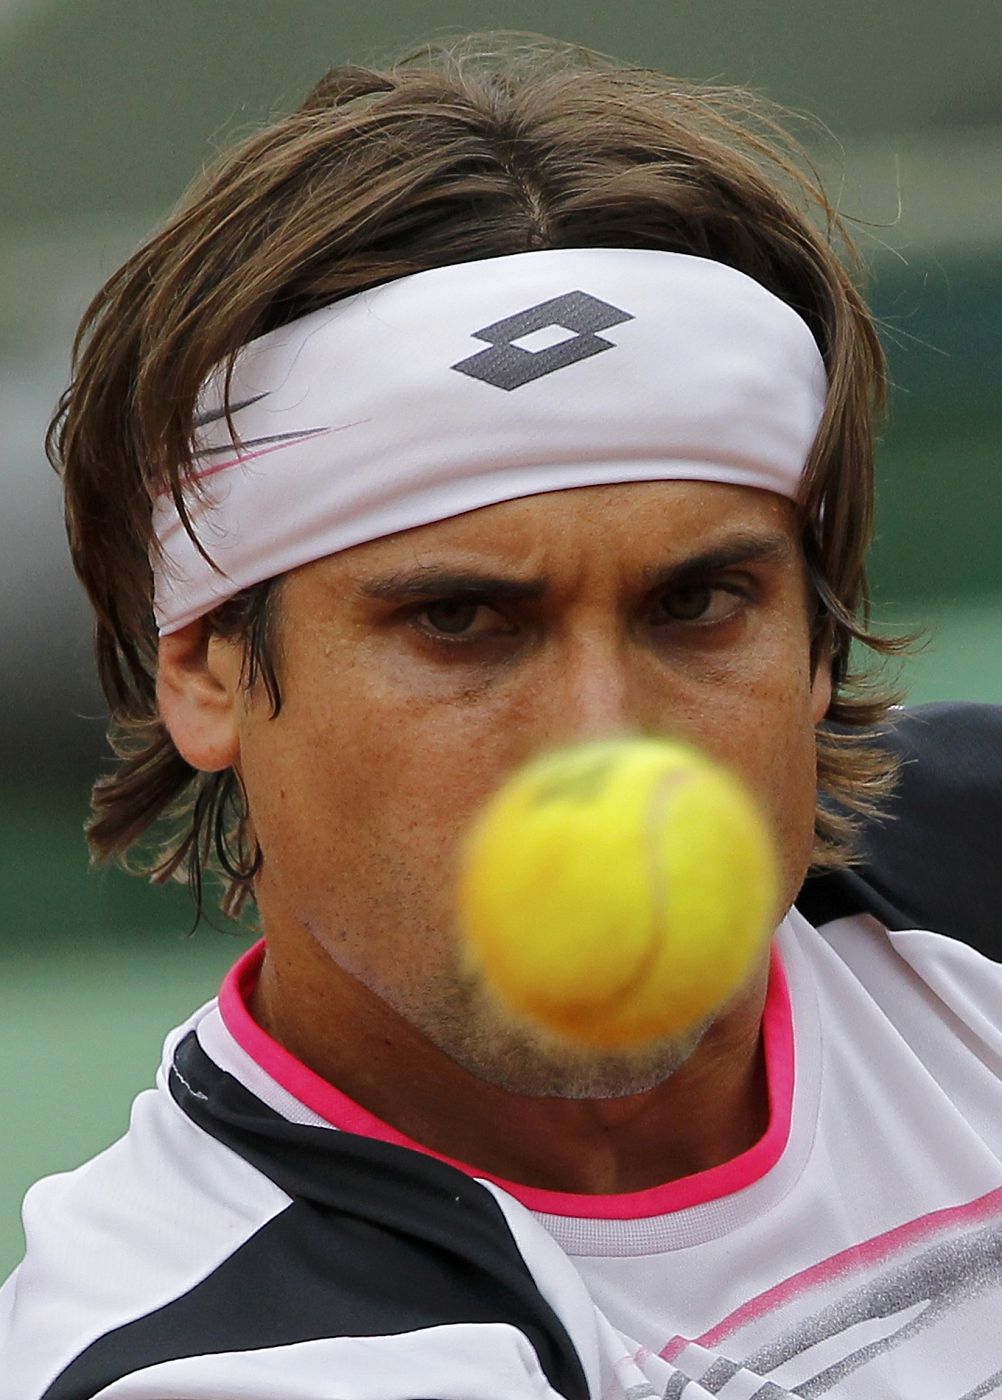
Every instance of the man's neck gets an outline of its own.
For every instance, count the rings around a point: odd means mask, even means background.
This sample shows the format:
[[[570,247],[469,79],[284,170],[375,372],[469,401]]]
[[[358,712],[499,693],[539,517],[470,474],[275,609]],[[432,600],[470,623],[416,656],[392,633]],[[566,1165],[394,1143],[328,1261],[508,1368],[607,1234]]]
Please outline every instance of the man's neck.
[[[521,1095],[490,1084],[460,1066],[373,993],[331,963],[320,980],[299,962],[268,956],[249,1008],[260,1025],[303,1063],[373,1115],[426,1148],[496,1177],[531,1187],[579,1194],[610,1194],[650,1188],[715,1167],[740,1155],[759,1139],[768,1125],[768,1096],[761,1027],[767,977],[765,964],[744,992],[708,1030],[682,1067],[652,1090],[619,1098],[573,1099]],[[341,1028],[337,1037],[329,1034],[331,1024]]]

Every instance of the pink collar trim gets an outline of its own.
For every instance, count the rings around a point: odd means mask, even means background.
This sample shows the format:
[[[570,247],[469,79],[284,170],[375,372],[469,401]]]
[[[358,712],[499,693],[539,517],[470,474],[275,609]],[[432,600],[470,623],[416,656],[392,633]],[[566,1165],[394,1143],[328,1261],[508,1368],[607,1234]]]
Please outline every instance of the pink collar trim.
[[[631,1219],[661,1215],[706,1204],[749,1187],[773,1169],[788,1144],[792,1115],[795,1062],[792,1017],[788,987],[778,952],[774,945],[763,1022],[763,1033],[770,1112],[768,1126],[760,1139],[744,1153],[717,1167],[646,1190],[608,1195],[590,1195],[539,1189],[512,1182],[436,1152],[411,1139],[363,1108],[307,1067],[271,1037],[253,1019],[247,1006],[264,958],[265,944],[263,939],[245,953],[225,977],[218,998],[223,1023],[237,1042],[262,1070],[300,1102],[335,1128],[425,1153],[475,1177],[495,1183],[533,1212],[591,1219]]]

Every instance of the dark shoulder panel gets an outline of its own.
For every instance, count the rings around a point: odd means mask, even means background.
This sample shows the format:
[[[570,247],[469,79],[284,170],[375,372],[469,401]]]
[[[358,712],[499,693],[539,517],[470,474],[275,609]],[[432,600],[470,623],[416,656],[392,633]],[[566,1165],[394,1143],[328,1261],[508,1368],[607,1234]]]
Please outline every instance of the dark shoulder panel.
[[[396,1335],[456,1323],[509,1323],[527,1337],[553,1389],[570,1400],[586,1400],[588,1389],[580,1360],[564,1327],[537,1287],[494,1196],[476,1181],[448,1165],[414,1151],[327,1128],[299,1125],[282,1118],[206,1057],[192,1031],[177,1047],[169,1082],[173,1098],[192,1120],[279,1185],[292,1198],[289,1206],[236,1248],[234,1253],[187,1293],[95,1340],[51,1385],[42,1400],[88,1400],[125,1376],[168,1360],[280,1346],[320,1338]]]
[[[853,870],[809,877],[797,900],[797,906],[814,925],[851,913],[870,912],[892,929],[924,927],[956,938],[1002,962],[1002,706],[945,702],[897,712],[883,740],[902,761],[899,786],[883,821],[871,823],[863,833],[861,864]]]

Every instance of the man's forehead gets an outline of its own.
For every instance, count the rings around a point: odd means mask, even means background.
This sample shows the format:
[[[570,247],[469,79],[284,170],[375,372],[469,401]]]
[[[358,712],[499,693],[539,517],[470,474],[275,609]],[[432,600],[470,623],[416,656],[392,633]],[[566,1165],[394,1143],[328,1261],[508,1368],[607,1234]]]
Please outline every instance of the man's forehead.
[[[798,534],[793,504],[772,493],[717,483],[671,481],[589,487],[525,497],[487,507],[352,548],[324,563],[372,596],[388,595],[395,580],[404,592],[420,592],[421,577],[487,569],[517,577],[558,575],[581,566],[596,566],[641,578],[710,555],[778,560],[794,554]]]

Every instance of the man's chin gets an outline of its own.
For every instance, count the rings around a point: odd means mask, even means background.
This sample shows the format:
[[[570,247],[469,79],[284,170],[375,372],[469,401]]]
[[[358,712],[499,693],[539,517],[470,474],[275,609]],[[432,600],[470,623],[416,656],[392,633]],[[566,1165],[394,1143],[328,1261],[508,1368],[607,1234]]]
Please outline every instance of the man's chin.
[[[532,1030],[506,1025],[502,1029],[481,1027],[479,1032],[439,1041],[439,1048],[470,1074],[506,1092],[531,1097],[549,1097],[576,1100],[622,1098],[649,1092],[670,1078],[691,1056],[707,1027],[708,1022],[681,1039],[662,1041],[637,1049],[614,1051],[582,1050]]]
[[[654,1042],[638,1048],[602,1051],[583,1049],[517,1019],[504,1010],[484,985],[465,968],[457,968],[453,976],[443,976],[424,986],[421,999],[389,994],[385,988],[372,988],[446,1056],[475,1078],[512,1094],[573,1100],[617,1099],[645,1093],[665,1082],[685,1064],[714,1020],[711,1016],[681,1037]]]

